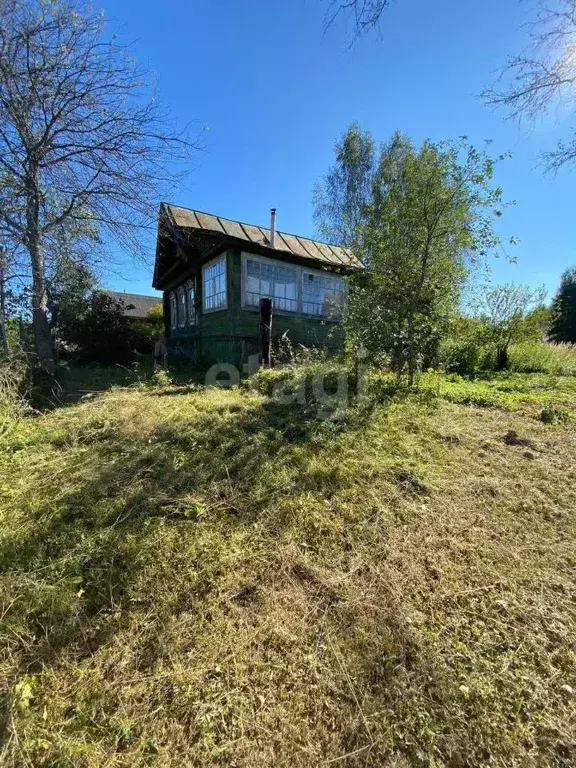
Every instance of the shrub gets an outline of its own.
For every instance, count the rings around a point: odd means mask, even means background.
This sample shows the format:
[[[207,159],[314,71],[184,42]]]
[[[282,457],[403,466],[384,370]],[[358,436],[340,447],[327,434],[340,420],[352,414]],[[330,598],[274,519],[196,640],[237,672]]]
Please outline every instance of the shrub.
[[[166,388],[170,387],[173,383],[173,378],[170,373],[166,370],[162,368],[157,368],[153,373],[149,383],[153,386],[161,388]]]
[[[68,338],[63,339],[72,350],[72,354],[82,362],[95,362],[103,364],[127,363],[131,357],[130,334],[130,321],[124,316],[122,305],[113,298],[102,292],[93,292],[90,304],[84,315],[79,317],[75,326],[69,330]]]
[[[459,340],[454,338],[450,338],[443,343],[440,352],[440,367],[448,373],[455,373],[461,375],[473,375],[484,368],[489,367],[490,355],[488,350],[479,340],[472,338],[466,338]]]
[[[129,322],[126,330],[128,345],[131,351],[141,354],[152,354],[155,341],[162,335],[163,329],[163,322],[155,320],[144,322]]]
[[[539,419],[544,423],[552,425],[560,423],[560,424],[564,424],[569,421],[569,417],[567,413],[558,409],[551,405],[546,405],[541,411]]]

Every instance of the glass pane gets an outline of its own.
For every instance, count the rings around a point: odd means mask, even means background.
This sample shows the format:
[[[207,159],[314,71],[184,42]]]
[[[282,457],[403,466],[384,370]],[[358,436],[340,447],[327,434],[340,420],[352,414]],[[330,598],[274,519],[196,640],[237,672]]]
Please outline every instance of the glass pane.
[[[328,317],[335,319],[339,317],[341,313],[345,296],[346,285],[340,277],[318,275],[304,272],[303,277],[303,311],[307,314]]]
[[[219,259],[219,261],[204,269],[204,280],[203,278],[204,290],[203,295],[205,309],[213,309],[226,305],[226,281],[225,258]]]
[[[297,270],[281,265],[248,259],[246,263],[246,284],[245,303],[249,306],[258,306],[261,297],[273,298],[274,308],[285,311],[297,311]]]

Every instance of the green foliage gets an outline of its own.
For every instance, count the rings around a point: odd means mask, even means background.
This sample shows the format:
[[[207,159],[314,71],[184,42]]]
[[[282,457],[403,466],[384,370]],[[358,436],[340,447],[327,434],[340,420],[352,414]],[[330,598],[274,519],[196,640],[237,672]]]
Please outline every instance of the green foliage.
[[[474,375],[480,371],[490,367],[490,353],[486,328],[478,319],[464,315],[456,315],[452,319],[446,336],[441,343],[438,362],[441,369],[449,373],[455,373],[461,375]]]
[[[161,388],[166,388],[170,386],[174,383],[173,378],[167,370],[160,368],[156,368],[153,373],[150,382],[153,386]]]
[[[543,423],[552,425],[557,424],[567,424],[569,421],[569,414],[565,411],[558,409],[551,405],[547,405],[542,410],[540,414],[540,419]]]
[[[130,349],[140,354],[145,354],[149,355],[153,353],[154,343],[163,333],[163,321],[160,319],[152,319],[152,320],[129,322],[127,330],[128,342]]]
[[[69,328],[65,341],[73,346],[74,356],[81,361],[106,364],[128,362],[131,357],[130,332],[130,321],[124,314],[122,304],[104,292],[96,291],[92,295],[83,314],[77,316],[74,325]]]
[[[331,242],[351,247],[356,243],[358,227],[363,223],[367,208],[371,200],[373,180],[377,169],[377,157],[375,140],[370,133],[361,129],[358,123],[352,123],[335,146],[335,164],[327,173],[320,184],[315,187],[313,196],[314,220],[322,237]]]
[[[160,322],[160,327],[163,327],[164,316],[163,303],[159,302],[151,307],[147,314],[147,319]]]
[[[373,175],[370,200],[362,206],[362,220],[355,230],[355,251],[370,268],[352,282],[345,322],[350,347],[363,349],[373,363],[389,362],[399,375],[407,371],[410,382],[418,370],[437,363],[441,341],[447,334],[450,320],[458,305],[463,284],[469,273],[500,242],[492,227],[494,215],[499,215],[502,202],[500,189],[491,185],[495,161],[463,141],[457,144],[425,142],[418,149],[403,135],[395,134],[389,143],[381,148],[377,168]]]
[[[60,259],[54,274],[49,282],[49,306],[52,316],[52,330],[57,342],[73,338],[77,331],[78,324],[84,317],[90,305],[90,296],[96,285],[96,279],[91,268],[66,256]]]
[[[550,332],[550,336],[553,341],[563,343],[576,343],[576,267],[568,270],[563,274],[560,287],[553,301],[551,312],[552,318]]]
[[[129,362],[135,353],[151,355],[155,341],[162,334],[163,326],[162,315],[157,313],[147,321],[133,321],[124,315],[124,303],[101,291],[88,292],[88,286],[80,284],[72,286],[71,290],[62,292],[59,328],[58,334],[67,355],[83,363],[92,362],[104,364]]]

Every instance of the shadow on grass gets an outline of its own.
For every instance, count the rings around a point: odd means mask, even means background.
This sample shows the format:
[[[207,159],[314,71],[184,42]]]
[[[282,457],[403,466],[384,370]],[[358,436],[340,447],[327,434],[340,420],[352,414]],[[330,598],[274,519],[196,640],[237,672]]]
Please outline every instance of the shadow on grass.
[[[45,502],[37,508],[24,538],[19,534],[5,536],[0,548],[0,573],[10,572],[16,586],[26,574],[40,570],[47,586],[53,576],[56,588],[37,589],[32,604],[22,601],[26,608],[25,630],[18,634],[34,639],[28,649],[23,645],[25,664],[39,665],[55,658],[61,649],[72,643],[80,653],[92,653],[118,625],[130,586],[141,566],[138,556],[139,543],[155,533],[150,523],[156,519],[171,524],[192,525],[203,509],[226,519],[231,528],[251,526],[276,490],[279,469],[284,473],[281,481],[300,493],[328,482],[327,496],[339,482],[333,473],[324,479],[306,470],[311,455],[299,450],[292,456],[292,448],[315,440],[318,446],[353,425],[349,422],[319,420],[316,406],[283,405],[270,400],[236,411],[230,408],[225,419],[220,412],[200,413],[194,421],[162,422],[151,432],[137,438],[115,431],[98,434],[91,430],[74,437],[84,452],[71,451],[63,470],[59,472],[57,490],[46,479]],[[116,620],[102,623],[94,633],[79,632],[87,619],[114,612]],[[53,445],[66,451],[61,435]],[[356,416],[354,428],[361,423]]]
[[[176,614],[192,601],[198,607],[205,595],[218,595],[218,581],[225,567],[216,553],[208,552],[199,545],[190,562],[181,564],[182,583],[173,587],[173,594],[160,600],[154,592],[147,593],[141,585],[149,568],[164,567],[171,571],[169,578],[178,583],[178,548],[171,550],[172,563],[156,563],[154,557],[163,550],[157,539],[170,530],[187,541],[188,555],[198,526],[214,526],[220,539],[250,541],[256,526],[273,542],[293,523],[291,510],[283,510],[279,502],[286,497],[320,497],[324,504],[348,479],[338,464],[310,466],[320,451],[337,436],[350,429],[359,433],[372,417],[373,408],[353,409],[334,421],[316,402],[283,404],[271,398],[253,398],[240,406],[234,401],[218,410],[196,411],[193,419],[163,420],[140,436],[112,428],[99,433],[88,423],[85,435],[77,432],[72,446],[59,436],[53,441],[64,462],[54,479],[40,478],[36,493],[44,500],[33,505],[26,526],[6,535],[0,544],[0,578],[18,599],[9,613],[14,636],[10,640],[10,656],[15,660],[14,679],[23,673],[34,674],[60,663],[61,658],[81,660],[91,656],[133,621],[135,613],[150,615],[163,611]],[[146,664],[154,664],[154,655],[162,652],[151,645],[146,652]],[[8,722],[9,698],[6,693],[1,718]],[[188,394],[196,388],[185,386],[169,394]],[[197,584],[186,581],[188,573],[197,573]],[[154,397],[159,393],[151,389],[143,398]],[[102,389],[113,384],[105,376]]]

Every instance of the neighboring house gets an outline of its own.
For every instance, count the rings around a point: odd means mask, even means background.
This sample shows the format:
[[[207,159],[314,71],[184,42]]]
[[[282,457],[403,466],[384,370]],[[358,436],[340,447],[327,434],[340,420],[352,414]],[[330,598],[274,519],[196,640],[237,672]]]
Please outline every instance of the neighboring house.
[[[343,334],[339,321],[347,290],[345,275],[364,268],[350,250],[275,231],[275,211],[272,212],[271,229],[249,225],[162,202],[160,209],[153,287],[164,292],[165,335],[168,353],[187,356],[194,360],[210,363],[222,361],[240,365],[259,350],[260,299],[267,297],[273,300],[272,336],[275,341],[285,335],[293,345],[342,348]]]
[[[162,299],[149,296],[107,290],[102,292],[123,305],[124,310],[123,314],[132,320],[137,321],[151,321],[149,314],[151,310],[162,303]]]

